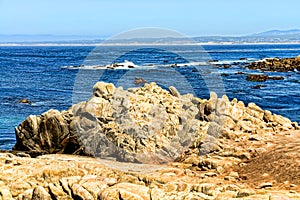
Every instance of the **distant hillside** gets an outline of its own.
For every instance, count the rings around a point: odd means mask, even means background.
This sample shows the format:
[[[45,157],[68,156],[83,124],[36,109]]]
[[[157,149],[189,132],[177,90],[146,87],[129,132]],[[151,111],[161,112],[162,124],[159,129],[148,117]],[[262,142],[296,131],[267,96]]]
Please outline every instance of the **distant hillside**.
[[[300,29],[293,29],[289,30],[272,30],[260,33],[250,35],[253,36],[287,36],[296,35],[300,35]]]
[[[61,43],[68,43],[73,42],[78,43],[97,40],[101,40],[100,37],[96,36],[92,36],[72,35],[62,35],[42,34],[31,35],[23,34],[16,34],[10,35],[4,34],[0,34],[0,43],[46,43],[48,42],[52,43],[56,42]]]
[[[289,30],[272,30],[264,32],[249,35],[243,36],[229,37],[231,36],[219,36],[199,37],[195,37],[194,39],[199,42],[218,42],[225,43],[223,42],[238,43],[300,43],[300,29],[293,29]]]
[[[91,45],[98,44],[103,42],[113,44],[185,44],[193,42],[198,43],[230,43],[234,44],[253,43],[300,43],[300,29],[293,29],[289,30],[272,30],[264,32],[243,36],[202,36],[190,38],[174,38],[170,37],[154,38],[141,38],[109,40],[108,41],[100,37],[96,36],[65,35],[0,35],[0,44],[4,45],[8,44],[27,44],[31,45],[40,44],[76,44],[80,45],[85,44]]]

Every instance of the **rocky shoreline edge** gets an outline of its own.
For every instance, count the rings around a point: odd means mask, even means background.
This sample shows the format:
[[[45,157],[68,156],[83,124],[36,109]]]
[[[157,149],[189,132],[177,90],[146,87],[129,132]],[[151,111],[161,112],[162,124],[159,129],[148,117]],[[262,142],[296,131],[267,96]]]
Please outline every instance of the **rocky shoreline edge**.
[[[0,152],[0,199],[164,199],[300,199],[300,176],[298,158],[300,150],[300,129],[298,123],[263,109],[253,103],[246,105],[237,99],[229,100],[227,96],[219,97],[211,91],[210,99],[201,99],[189,94],[181,95],[172,85],[168,92],[154,83],[146,84],[142,87],[125,90],[110,83],[99,82],[94,86],[92,95],[89,100],[74,105],[67,111],[50,110],[38,116],[31,115],[16,128],[17,141],[13,152]]]

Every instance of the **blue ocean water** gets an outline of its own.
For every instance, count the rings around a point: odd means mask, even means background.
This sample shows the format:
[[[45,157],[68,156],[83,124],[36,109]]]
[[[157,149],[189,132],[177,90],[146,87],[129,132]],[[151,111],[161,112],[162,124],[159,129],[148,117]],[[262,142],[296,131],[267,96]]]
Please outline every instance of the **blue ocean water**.
[[[41,46],[37,47],[0,47],[0,149],[11,149],[15,142],[14,128],[30,114],[38,115],[52,108],[60,110],[68,109],[74,103],[88,98],[91,93],[91,87],[96,81],[101,80],[114,83],[125,88],[134,86],[133,81],[135,77],[142,77],[149,81],[155,81],[166,88],[170,85],[175,85],[181,93],[191,92],[202,98],[208,98],[209,94],[208,80],[204,78],[206,74],[217,74],[210,77],[218,77],[209,84],[215,83],[220,86],[218,81],[222,81],[223,92],[231,98],[238,98],[246,103],[253,102],[266,109],[289,118],[293,121],[300,121],[300,72],[268,72],[269,75],[283,76],[284,80],[270,80],[263,83],[247,82],[245,74],[236,74],[236,72],[253,73],[260,73],[262,72],[245,69],[244,65],[249,62],[271,57],[293,57],[300,54],[300,45],[218,45],[196,46],[190,45],[182,46],[171,45],[167,47],[157,46],[151,47],[137,46],[133,47],[119,46],[103,46],[99,47],[83,46],[70,47],[66,46],[54,47]],[[96,70],[87,66],[104,65],[116,62],[122,62],[128,60],[141,67],[134,69],[107,70],[101,69]],[[210,59],[219,61],[215,64],[235,64],[230,68],[225,68],[214,66],[207,67],[202,63]],[[21,104],[17,102],[22,99],[30,99],[33,104]],[[252,89],[257,83],[266,85],[260,89]],[[79,91],[78,86],[85,86],[86,91]],[[178,66],[170,67],[175,62]],[[245,60],[240,58],[248,58]]]

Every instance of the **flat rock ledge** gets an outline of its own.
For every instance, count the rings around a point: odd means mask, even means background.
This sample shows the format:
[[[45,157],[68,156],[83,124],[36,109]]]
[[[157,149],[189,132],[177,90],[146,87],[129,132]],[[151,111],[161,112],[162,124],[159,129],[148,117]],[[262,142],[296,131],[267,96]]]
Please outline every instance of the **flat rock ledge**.
[[[0,176],[0,200],[21,199],[33,199],[83,199],[144,199],[148,200],[169,199],[237,199],[299,199],[300,195],[297,191],[297,186],[287,189],[279,188],[269,182],[259,184],[257,187],[251,187],[245,183],[240,182],[239,174],[236,172],[231,172],[226,175],[211,171],[201,171],[188,168],[191,166],[180,163],[171,163],[157,166],[147,164],[121,163],[86,157],[70,155],[61,155],[55,154],[39,156],[37,158],[21,157],[8,153],[0,153],[0,165],[1,169]],[[131,171],[122,171],[122,164],[125,168],[129,166],[134,170]],[[118,169],[114,169],[114,165],[119,165]]]
[[[146,84],[142,87],[125,90],[110,83],[98,82],[93,89],[93,93],[89,100],[74,105],[67,111],[50,110],[38,116],[31,115],[16,128],[16,144],[12,152],[0,153],[0,199],[197,199],[299,199],[300,181],[300,165],[298,155],[300,155],[300,133],[298,123],[263,109],[253,103],[246,105],[237,99],[229,100],[227,96],[218,97],[215,93],[211,92],[209,100],[201,99],[189,94],[182,95],[172,86],[168,92],[154,83]]]

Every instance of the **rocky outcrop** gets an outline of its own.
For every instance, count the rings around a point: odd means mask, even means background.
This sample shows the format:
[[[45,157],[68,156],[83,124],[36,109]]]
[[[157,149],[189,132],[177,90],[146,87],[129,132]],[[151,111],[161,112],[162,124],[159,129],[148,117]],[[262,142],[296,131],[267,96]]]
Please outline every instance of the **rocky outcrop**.
[[[154,83],[146,84],[142,87],[125,90],[108,83],[100,82],[94,85],[92,97],[88,100],[74,105],[67,111],[50,110],[38,116],[31,115],[16,128],[16,144],[12,153],[0,153],[0,199],[143,199],[229,199],[233,198],[266,199],[300,198],[300,182],[294,179],[299,176],[299,162],[292,162],[299,157],[300,130],[298,124],[284,117],[262,109],[254,103],[245,104],[237,99],[229,100],[227,96],[219,97],[212,91],[209,99],[201,99],[189,94],[180,94],[175,87],[170,87],[168,92]],[[90,155],[88,157],[77,155]]]
[[[146,84],[142,87],[125,90],[116,87],[112,84],[100,82],[94,85],[92,97],[88,101],[75,104],[67,111],[50,110],[39,116],[30,116],[16,128],[16,135],[17,141],[14,149],[44,154],[49,153],[61,153],[93,156],[103,158],[113,158],[120,161],[146,163],[163,163],[178,160],[195,163],[192,158],[207,154],[226,155],[230,157],[245,159],[250,158],[249,149],[238,147],[239,142],[244,143],[249,140],[262,143],[273,134],[282,134],[299,128],[297,123],[293,123],[288,119],[265,110],[252,103],[245,106],[243,102],[234,99],[230,102],[227,96],[220,98],[212,92],[208,100],[197,98],[190,94],[180,95],[175,87],[170,87],[170,92],[162,89],[154,83]],[[203,160],[198,159],[198,165],[204,168]]]
[[[300,56],[293,58],[269,58],[262,61],[256,62],[254,62],[247,66],[246,67],[250,69],[257,69],[263,71],[276,71],[280,72],[289,71],[296,71],[294,70],[300,71]]]
[[[268,80],[281,80],[285,79],[281,76],[270,76],[262,74],[248,74],[246,79],[247,81],[258,82],[264,82]]]

